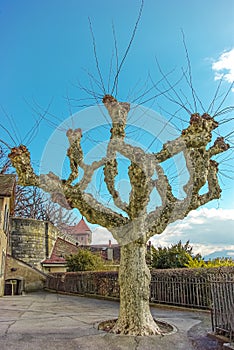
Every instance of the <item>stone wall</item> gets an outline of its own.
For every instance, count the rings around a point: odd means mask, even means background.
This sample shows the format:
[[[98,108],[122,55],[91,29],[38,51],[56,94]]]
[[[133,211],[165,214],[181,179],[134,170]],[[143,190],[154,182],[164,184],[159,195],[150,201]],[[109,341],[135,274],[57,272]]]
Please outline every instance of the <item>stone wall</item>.
[[[42,269],[40,262],[50,256],[53,246],[59,234],[58,229],[54,226],[51,223],[32,219],[12,218],[11,221],[10,249],[12,257],[19,259],[39,269]]]
[[[45,284],[46,276],[45,274],[23,262],[8,255],[7,258],[6,269],[5,282],[5,286],[11,282],[14,281],[18,282],[18,290],[13,294],[21,294],[24,292],[28,292],[37,291],[43,289]]]

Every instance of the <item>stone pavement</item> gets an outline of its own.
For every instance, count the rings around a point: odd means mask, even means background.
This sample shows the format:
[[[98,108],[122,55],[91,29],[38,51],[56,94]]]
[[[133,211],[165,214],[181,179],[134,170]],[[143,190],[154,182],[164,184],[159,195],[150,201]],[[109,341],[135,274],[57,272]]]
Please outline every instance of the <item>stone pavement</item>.
[[[0,350],[7,350],[88,350],[148,350],[153,349],[162,350],[191,350],[196,349],[203,350],[211,350],[216,349],[215,342],[206,337],[207,331],[211,331],[210,318],[209,313],[156,307],[152,307],[152,313],[155,318],[164,321],[166,321],[175,326],[175,332],[169,335],[161,336],[138,337],[113,335],[97,330],[97,324],[101,321],[116,318],[118,315],[119,302],[75,296],[42,292],[40,293],[34,293],[23,296],[8,296],[0,298]]]

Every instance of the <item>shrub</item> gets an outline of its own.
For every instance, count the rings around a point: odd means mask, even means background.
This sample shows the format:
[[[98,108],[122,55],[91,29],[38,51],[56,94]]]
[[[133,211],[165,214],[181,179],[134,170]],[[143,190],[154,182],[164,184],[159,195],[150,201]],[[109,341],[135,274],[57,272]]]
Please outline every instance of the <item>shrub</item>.
[[[66,257],[68,271],[70,272],[83,271],[88,271],[103,270],[104,268],[104,264],[102,259],[101,256],[97,255],[86,249],[80,249],[77,254],[75,254]]]
[[[198,268],[202,267],[207,268],[217,267],[228,266],[234,266],[234,261],[230,258],[217,258],[207,261],[202,260],[204,259],[197,260],[199,259],[189,257],[188,263],[186,263],[186,267],[191,268]]]
[[[192,250],[193,250],[192,246],[190,245],[188,240],[184,245],[183,245],[181,241],[178,242],[180,243],[175,244],[170,247],[160,247],[156,249],[156,248],[152,247],[151,256],[151,262],[150,264],[152,268],[163,269],[175,268],[179,268],[186,267],[190,260],[196,258],[197,261],[200,261],[201,258],[200,254],[199,254],[194,257],[193,254]]]

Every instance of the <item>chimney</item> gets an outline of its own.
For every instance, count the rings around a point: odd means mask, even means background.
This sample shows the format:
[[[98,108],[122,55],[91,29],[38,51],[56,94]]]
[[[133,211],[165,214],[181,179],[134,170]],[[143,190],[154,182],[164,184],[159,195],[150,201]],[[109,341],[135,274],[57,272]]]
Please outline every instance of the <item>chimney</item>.
[[[111,241],[111,240],[109,240],[109,248],[111,248],[111,244],[112,246]]]

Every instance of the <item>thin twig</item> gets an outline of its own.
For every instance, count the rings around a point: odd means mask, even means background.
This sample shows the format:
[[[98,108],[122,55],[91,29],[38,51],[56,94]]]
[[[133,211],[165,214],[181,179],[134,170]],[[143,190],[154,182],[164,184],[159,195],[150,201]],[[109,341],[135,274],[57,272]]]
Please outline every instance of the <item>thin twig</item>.
[[[31,143],[33,139],[36,135],[38,132],[38,128],[40,124],[47,114],[51,106],[53,100],[52,98],[48,105],[47,109],[45,110],[43,114],[37,112],[37,113],[39,116],[40,117],[38,121],[37,119],[36,121],[32,128],[27,132],[22,141],[23,143],[25,140],[25,144],[28,146]],[[29,103],[26,101],[25,99],[26,103]]]
[[[154,58],[156,59],[156,63],[158,67],[160,73],[168,85],[170,89],[167,90],[169,91],[173,91],[178,100],[176,101],[174,98],[170,97],[168,97],[165,93],[165,97],[172,102],[180,106],[185,109],[188,114],[191,115],[191,111],[186,108],[185,105],[184,101],[181,98],[177,92],[174,87],[183,79],[184,75],[184,73],[182,76],[176,84],[172,85],[171,84],[164,72],[163,72],[159,63],[157,59],[158,58]]]
[[[193,99],[194,97],[196,101],[196,98],[199,103],[204,113],[207,110],[205,109],[201,100],[197,94],[195,90],[191,84],[191,83],[188,78],[186,73],[184,74],[185,78],[185,79],[189,87],[193,92],[193,97],[194,95]],[[196,107],[194,108],[196,108],[194,112],[199,112],[196,109],[198,108]],[[182,67],[182,72],[184,72],[183,68]],[[190,106],[190,103],[189,104]]]
[[[223,74],[220,80],[216,90],[213,98],[208,108],[207,113],[210,114],[208,113],[212,114],[213,110],[214,104],[216,100],[221,87],[224,76]]]
[[[110,85],[111,79],[112,69],[113,61],[114,53],[112,52],[110,63],[110,65],[108,77],[108,82],[107,91],[111,90],[110,89]]]
[[[16,145],[16,143],[12,136],[6,127],[4,127],[1,123],[0,126],[8,135],[13,142],[14,145]]]
[[[114,41],[115,52],[116,60],[116,72],[118,72],[119,68],[118,50],[117,41],[115,30],[114,24],[112,21],[112,29]],[[115,86],[116,84],[115,96],[117,96],[118,90],[118,74],[116,78],[116,82]]]
[[[8,114],[2,105],[1,104],[1,108],[4,114],[8,120],[10,124],[12,131],[14,135],[14,136],[19,144],[21,143],[20,138],[19,140],[20,134],[20,133],[15,123],[13,118],[10,116]],[[17,136],[19,135],[19,137]],[[17,134],[18,132],[18,135]]]
[[[96,66],[101,83],[102,87],[102,90],[104,95],[106,94],[103,80],[101,72],[99,65],[99,64],[96,48],[96,43],[94,33],[92,28],[92,24],[90,18],[88,18],[89,22],[90,29],[92,38],[93,45],[93,49],[96,63]]]
[[[137,20],[135,24],[135,26],[131,37],[127,48],[122,59],[115,76],[113,85],[111,93],[112,95],[115,90],[118,79],[119,74],[121,71],[123,65],[125,61],[131,47],[137,30],[139,21],[140,21],[143,9],[144,4],[144,0],[141,1],[141,6],[139,12]]]
[[[188,52],[187,46],[185,40],[185,35],[183,31],[184,30],[181,30],[182,34],[184,49],[185,49],[186,57],[188,65],[189,79],[189,83],[192,93],[192,95],[194,103],[194,112],[197,112],[197,105],[195,95],[196,97],[195,91],[193,87],[192,76],[192,72],[190,58]]]
[[[7,143],[1,139],[0,138],[0,142],[4,144],[10,151],[12,147]]]
[[[234,83],[233,81],[226,93],[223,99],[220,104],[216,110],[214,114],[214,118],[216,116],[219,111],[219,110],[222,106],[225,101],[232,90],[234,85]]]

